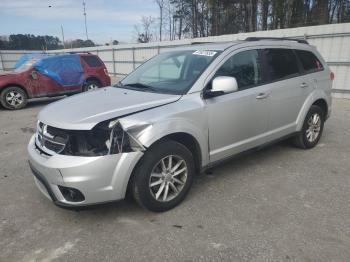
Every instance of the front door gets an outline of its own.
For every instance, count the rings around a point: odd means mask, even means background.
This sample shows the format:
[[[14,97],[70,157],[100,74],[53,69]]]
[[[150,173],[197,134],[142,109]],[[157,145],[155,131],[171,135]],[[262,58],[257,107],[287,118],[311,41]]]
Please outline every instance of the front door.
[[[233,93],[225,94],[217,97],[206,99],[206,104],[208,115],[210,158],[210,163],[223,159],[232,155],[256,146],[260,144],[268,128],[269,116],[268,103],[270,91],[268,85],[262,85],[262,78],[260,58],[260,52],[257,50],[246,50],[233,55],[219,68],[214,77],[219,76],[231,76],[236,78],[238,85],[238,91]]]
[[[51,95],[59,94],[62,90],[59,84],[57,83],[51,78],[47,76],[42,74],[34,69],[30,72],[29,79],[29,84],[31,87],[33,95],[33,97],[41,97]]]

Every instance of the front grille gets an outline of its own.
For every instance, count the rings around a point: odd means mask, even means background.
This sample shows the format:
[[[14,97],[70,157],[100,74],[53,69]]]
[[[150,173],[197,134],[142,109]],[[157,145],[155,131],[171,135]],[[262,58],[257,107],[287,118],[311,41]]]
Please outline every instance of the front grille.
[[[39,148],[45,152],[49,153],[53,153],[53,152],[58,154],[62,152],[65,148],[69,138],[69,136],[65,130],[60,129],[46,125],[43,123],[39,122],[37,128],[36,139],[37,143],[36,143]]]

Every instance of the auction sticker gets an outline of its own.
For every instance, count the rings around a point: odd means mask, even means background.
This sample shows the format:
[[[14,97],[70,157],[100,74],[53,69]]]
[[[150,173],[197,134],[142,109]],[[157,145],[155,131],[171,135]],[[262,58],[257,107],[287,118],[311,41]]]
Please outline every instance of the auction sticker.
[[[212,51],[202,50],[198,50],[193,53],[195,55],[207,56],[211,57],[213,56],[218,52]]]

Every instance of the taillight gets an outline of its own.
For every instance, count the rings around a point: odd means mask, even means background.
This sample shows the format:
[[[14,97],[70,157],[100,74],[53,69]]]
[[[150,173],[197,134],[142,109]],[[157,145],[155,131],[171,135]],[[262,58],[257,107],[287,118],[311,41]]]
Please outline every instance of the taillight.
[[[335,76],[333,72],[331,72],[330,75],[330,79],[333,81],[335,78]]]
[[[108,73],[108,71],[105,67],[104,72],[106,76],[110,75]]]

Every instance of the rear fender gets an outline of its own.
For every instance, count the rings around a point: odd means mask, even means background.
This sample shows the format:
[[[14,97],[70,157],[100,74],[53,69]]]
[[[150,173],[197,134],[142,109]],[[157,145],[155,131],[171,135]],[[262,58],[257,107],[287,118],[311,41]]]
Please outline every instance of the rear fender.
[[[311,93],[309,95],[305,101],[298,115],[297,120],[297,127],[296,131],[300,131],[302,128],[304,121],[305,118],[309,110],[315,101],[322,99],[326,101],[328,108],[330,108],[331,100],[331,98],[321,89],[313,89],[315,90]]]

